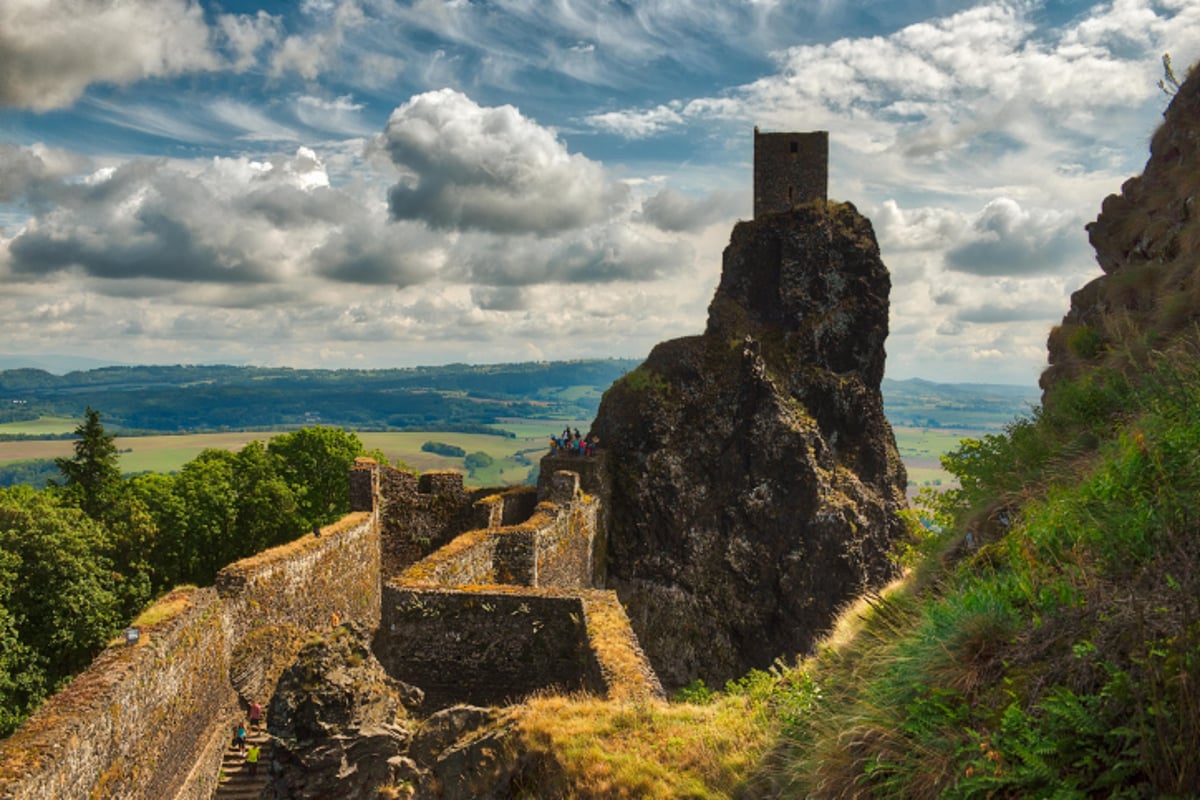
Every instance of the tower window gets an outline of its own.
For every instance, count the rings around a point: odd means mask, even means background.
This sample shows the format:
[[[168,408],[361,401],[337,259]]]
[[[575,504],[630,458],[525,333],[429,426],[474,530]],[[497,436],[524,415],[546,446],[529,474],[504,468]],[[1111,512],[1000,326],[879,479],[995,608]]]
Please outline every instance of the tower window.
[[[798,151],[798,142],[792,141],[790,144],[790,152],[795,155]]]

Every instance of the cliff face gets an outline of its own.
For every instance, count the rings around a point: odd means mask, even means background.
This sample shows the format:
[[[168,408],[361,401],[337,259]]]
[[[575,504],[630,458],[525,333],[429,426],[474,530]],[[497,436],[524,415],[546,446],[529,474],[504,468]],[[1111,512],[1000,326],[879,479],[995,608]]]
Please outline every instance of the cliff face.
[[[1194,70],[1170,103],[1163,124],[1152,139],[1151,154],[1143,174],[1124,183],[1120,194],[1106,197],[1099,218],[1088,226],[1089,238],[1104,274],[1072,294],[1070,310],[1048,339],[1049,365],[1039,381],[1045,393],[1060,378],[1073,377],[1088,367],[1102,364],[1122,368],[1149,350],[1169,348],[1180,333],[1191,331],[1200,313],[1200,275],[1196,255],[1200,250],[1200,209],[1196,206],[1200,187],[1200,78]]]
[[[808,648],[847,598],[892,576],[887,550],[903,528],[896,514],[904,505],[905,474],[883,411],[879,385],[883,372],[890,281],[869,222],[851,206],[818,204],[736,225],[704,334],[658,344],[643,365],[619,381],[605,394],[593,429],[609,453],[611,486],[608,582],[624,602],[640,641],[664,684],[675,688],[697,677],[716,684]]]

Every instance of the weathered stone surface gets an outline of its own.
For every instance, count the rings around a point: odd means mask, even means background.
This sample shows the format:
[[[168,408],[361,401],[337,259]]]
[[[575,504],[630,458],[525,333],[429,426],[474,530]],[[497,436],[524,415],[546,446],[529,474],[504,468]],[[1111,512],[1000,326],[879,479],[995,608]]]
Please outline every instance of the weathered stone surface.
[[[514,711],[460,705],[445,709],[426,720],[416,734],[410,751],[417,764],[426,765],[428,769],[415,794],[417,800],[496,800],[511,797],[510,785],[519,763],[517,750],[511,743],[514,721]]]
[[[903,528],[897,513],[904,505],[905,472],[883,411],[879,385],[883,372],[890,281],[869,222],[850,205],[813,205],[737,225],[725,254],[723,276],[711,306],[706,334],[658,344],[644,364],[606,392],[593,428],[608,452],[611,488],[607,584],[618,591],[642,645],[665,686],[675,688],[697,677],[717,683],[807,649],[848,597],[893,575],[888,550]]]
[[[1200,271],[1196,267],[1196,253],[1200,246],[1200,211],[1197,200],[1200,170],[1200,70],[1193,70],[1164,113],[1164,123],[1151,139],[1150,156],[1142,175],[1125,181],[1119,193],[1104,199],[1099,217],[1086,227],[1099,265],[1104,273],[1072,294],[1070,310],[1048,338],[1049,364],[1040,379],[1045,404],[1052,384],[1103,363],[1121,369],[1153,350],[1168,350],[1180,333],[1189,332],[1200,317]]]
[[[332,630],[330,634],[303,647],[295,663],[283,673],[268,710],[268,732],[278,741],[269,767],[271,796],[280,800],[306,798],[376,798],[379,788],[393,781],[398,765],[388,762],[406,752],[413,728],[404,707],[420,703],[421,691],[391,679],[373,657],[368,646],[368,633],[358,625],[346,624]]]

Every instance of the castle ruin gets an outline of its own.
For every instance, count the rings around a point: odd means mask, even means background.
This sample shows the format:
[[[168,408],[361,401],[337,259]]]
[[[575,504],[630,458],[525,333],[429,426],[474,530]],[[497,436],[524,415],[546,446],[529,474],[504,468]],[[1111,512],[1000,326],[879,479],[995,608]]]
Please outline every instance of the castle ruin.
[[[213,587],[178,589],[156,603],[163,620],[144,626],[135,645],[114,642],[0,746],[0,797],[4,800],[209,800],[217,790],[231,723],[242,718],[249,700],[267,700],[304,641],[350,621],[374,632],[373,652],[390,676],[424,689],[423,715],[456,703],[502,704],[541,690],[578,691],[631,701],[664,696],[614,593],[603,589],[602,498],[581,489],[604,471],[603,454],[587,458],[543,459],[541,487],[467,489],[458,473],[436,472],[416,476],[360,458],[349,476],[351,513],[335,524],[223,568]]]
[[[754,132],[754,215],[756,219],[765,214],[787,211],[800,204],[827,199],[828,167],[828,131],[762,133],[756,125]]]

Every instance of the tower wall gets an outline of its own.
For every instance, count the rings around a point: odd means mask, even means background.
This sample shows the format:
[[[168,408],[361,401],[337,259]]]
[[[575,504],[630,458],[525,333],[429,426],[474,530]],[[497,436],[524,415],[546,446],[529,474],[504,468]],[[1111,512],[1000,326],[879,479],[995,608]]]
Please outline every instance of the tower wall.
[[[818,200],[825,201],[827,197],[828,173],[828,131],[761,133],[756,127],[754,138],[754,215],[756,219],[764,214],[787,211],[797,205]]]

